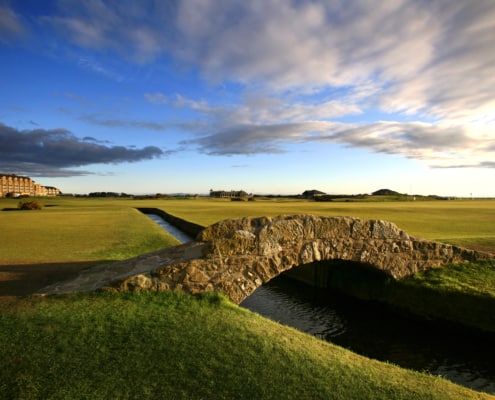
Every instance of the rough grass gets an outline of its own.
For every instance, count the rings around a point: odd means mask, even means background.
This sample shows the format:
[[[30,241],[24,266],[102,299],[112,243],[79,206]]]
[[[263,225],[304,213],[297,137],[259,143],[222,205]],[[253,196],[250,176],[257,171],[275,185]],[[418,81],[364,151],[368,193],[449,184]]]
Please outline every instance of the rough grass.
[[[370,360],[328,343],[275,323],[240,308],[221,297],[211,294],[200,299],[177,292],[159,293],[145,293],[91,294],[27,300],[16,313],[3,313],[0,317],[0,399],[123,399],[158,398],[183,399],[453,399],[486,399],[494,397],[460,387],[440,378],[398,368],[392,365]]]

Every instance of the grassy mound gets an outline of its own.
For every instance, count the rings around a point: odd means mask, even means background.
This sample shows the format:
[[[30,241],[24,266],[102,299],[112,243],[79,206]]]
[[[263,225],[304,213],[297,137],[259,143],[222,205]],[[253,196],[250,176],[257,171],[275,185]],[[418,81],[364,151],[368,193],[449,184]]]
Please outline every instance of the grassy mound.
[[[144,292],[119,294],[107,293],[26,299],[16,312],[4,312],[0,317],[0,399],[106,399],[110,398],[239,399],[468,399],[495,398],[488,395],[472,391],[439,378],[374,361],[297,331],[277,324],[241,308],[214,294],[197,298],[177,292],[159,293]]]

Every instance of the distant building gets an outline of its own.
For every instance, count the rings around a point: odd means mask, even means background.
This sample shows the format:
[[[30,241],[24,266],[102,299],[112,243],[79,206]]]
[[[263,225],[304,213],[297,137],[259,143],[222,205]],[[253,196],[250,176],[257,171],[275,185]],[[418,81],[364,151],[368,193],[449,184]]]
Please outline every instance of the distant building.
[[[25,176],[18,176],[14,174],[0,174],[0,197],[8,197],[31,196],[56,196],[61,194],[60,190],[54,187],[49,186],[45,187],[35,182],[30,178]]]
[[[219,191],[210,190],[210,197],[221,198],[240,198],[247,197],[250,195],[249,194],[242,190],[238,191],[229,191],[217,190]]]
[[[313,199],[316,197],[326,195],[326,193],[316,190],[306,190],[301,196],[301,197],[309,199]]]
[[[50,186],[45,186],[46,194],[46,196],[57,196],[61,194],[61,192],[58,188]]]

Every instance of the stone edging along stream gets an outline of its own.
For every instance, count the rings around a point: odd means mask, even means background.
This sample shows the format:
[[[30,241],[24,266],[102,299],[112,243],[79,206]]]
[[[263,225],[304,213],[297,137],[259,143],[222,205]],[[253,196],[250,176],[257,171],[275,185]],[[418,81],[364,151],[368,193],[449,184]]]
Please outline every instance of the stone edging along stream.
[[[205,227],[195,223],[182,219],[157,208],[146,208],[141,207],[136,209],[141,212],[147,214],[154,214],[159,216],[183,232],[194,238],[203,230],[205,229]]]

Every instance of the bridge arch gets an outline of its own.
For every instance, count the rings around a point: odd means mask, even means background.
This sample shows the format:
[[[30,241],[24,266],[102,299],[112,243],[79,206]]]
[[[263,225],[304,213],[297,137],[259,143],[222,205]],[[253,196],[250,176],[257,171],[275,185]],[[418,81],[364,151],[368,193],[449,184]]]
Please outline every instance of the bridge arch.
[[[222,292],[238,304],[251,294],[260,286],[287,270],[315,262],[337,259],[365,264],[395,279],[399,279],[417,272],[449,264],[492,257],[491,255],[446,244],[418,239],[409,235],[392,223],[380,220],[365,220],[348,217],[332,217],[308,215],[293,215],[273,217],[249,217],[222,221],[205,228],[193,242],[104,266],[92,268],[71,282],[51,286],[42,290],[40,294],[48,294],[79,290],[184,290],[193,294],[216,290]]]
[[[339,290],[345,292],[364,285],[370,290],[374,289],[378,286],[383,285],[392,278],[388,274],[365,263],[335,259],[330,260],[324,260],[298,266],[281,273],[282,276],[308,285],[320,289],[326,289]]]

